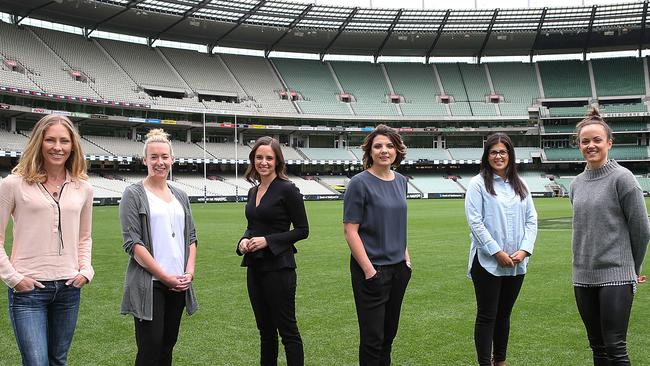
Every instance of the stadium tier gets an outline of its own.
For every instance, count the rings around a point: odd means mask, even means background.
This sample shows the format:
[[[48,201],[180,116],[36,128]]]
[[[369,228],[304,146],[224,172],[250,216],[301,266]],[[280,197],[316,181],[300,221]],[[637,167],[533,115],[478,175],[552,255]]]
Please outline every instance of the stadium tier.
[[[29,90],[44,91],[61,94],[69,94],[73,90],[76,94],[94,98],[100,98],[99,94],[86,83],[77,81],[71,76],[72,68],[67,64],[28,27],[17,27],[0,22],[0,32],[2,36],[0,40],[0,52],[5,60],[12,60],[22,67],[24,80],[22,84],[32,84]]]
[[[392,94],[382,69],[382,65],[377,64],[350,62],[331,62],[332,68],[341,85],[344,92],[352,94],[354,98],[354,102],[350,104],[356,115],[363,115],[370,116],[374,115],[389,116],[398,116],[399,114],[395,105],[387,100],[387,95]]]
[[[260,57],[224,54],[209,55],[195,51],[152,47],[140,44],[94,38],[86,39],[80,35],[27,26],[16,26],[0,22],[0,54],[3,60],[0,76],[3,85],[31,91],[150,105],[165,110],[184,108],[264,114],[350,115],[388,117],[406,116],[431,117],[468,116],[484,117],[515,116],[527,117],[529,107],[537,106],[539,97],[562,99],[600,97],[645,96],[643,58],[596,59],[589,61],[548,61],[531,64],[509,62],[484,64],[444,63],[433,64],[333,62],[275,58],[271,60]],[[618,104],[601,102],[605,113],[648,112],[646,104],[640,101]],[[548,110],[551,117],[577,117],[584,115],[582,107],[553,107]],[[281,98],[290,90],[298,93],[296,101]],[[339,101],[340,93],[350,93],[351,103]],[[449,105],[440,102],[438,95],[452,96]],[[500,103],[490,103],[489,95],[495,96]],[[390,103],[391,94],[399,99],[399,103]]]
[[[636,58],[616,58],[614,59],[597,59],[591,61],[595,82],[597,96],[646,95],[643,74],[643,60]]]
[[[609,153],[609,158],[617,160],[647,160],[649,156],[648,147],[646,146],[638,146],[614,145]],[[584,160],[580,151],[576,148],[545,148],[544,151],[547,161],[573,161],[580,162]]]
[[[413,175],[408,182],[424,194],[445,193],[465,193],[465,188],[455,181],[442,174],[438,174],[434,175]]]
[[[400,106],[404,116],[424,116],[428,115],[443,116],[448,116],[448,111],[445,105],[436,101],[436,96],[442,94],[433,69],[431,65],[398,63],[385,63],[385,68],[393,86],[395,93],[403,97],[404,101]]]
[[[538,65],[542,80],[542,85],[544,93],[544,97],[549,98],[592,97],[589,71],[587,62],[577,61],[549,61],[547,62],[539,62]]]
[[[7,152],[14,151],[22,151],[28,140],[28,138],[21,134],[8,132],[0,129],[0,150],[9,151]]]
[[[299,151],[310,160],[343,160],[350,161],[357,160],[356,156],[347,149],[341,149],[319,148],[300,148]]]
[[[291,101],[280,99],[279,92],[285,89],[273,69],[268,59],[258,57],[235,55],[229,55],[223,54],[221,57],[237,81],[249,97],[254,101],[257,108],[262,111],[274,113],[296,113],[296,110]]]
[[[218,55],[211,57],[206,54],[193,51],[170,48],[159,48],[162,53],[192,90],[200,94],[218,95],[225,96],[233,96],[241,98],[245,98],[245,93],[237,83],[234,77],[228,70],[221,59]]]
[[[308,114],[313,114],[350,115],[351,112],[347,104],[340,101],[337,96],[342,92],[337,85],[335,80],[327,63],[316,61],[288,59],[284,59],[278,58],[271,61],[279,71],[289,90],[295,91],[303,97],[296,102],[303,113]]]

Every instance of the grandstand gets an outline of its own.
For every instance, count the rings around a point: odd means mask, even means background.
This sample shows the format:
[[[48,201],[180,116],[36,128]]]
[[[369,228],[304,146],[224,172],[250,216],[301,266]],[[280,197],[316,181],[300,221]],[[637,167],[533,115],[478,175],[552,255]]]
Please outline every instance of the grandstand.
[[[176,162],[171,182],[194,196],[232,197],[243,195],[251,185],[242,179],[252,140],[265,134],[279,138],[291,178],[307,196],[339,197],[348,179],[361,169],[362,151],[357,147],[376,123],[387,123],[400,131],[409,147],[401,171],[408,177],[410,197],[464,194],[463,178],[476,174],[485,136],[498,131],[508,133],[515,142],[519,169],[533,191],[549,196],[565,185],[562,180],[580,170],[583,160],[572,139],[575,124],[591,105],[598,105],[617,137],[610,156],[638,172],[650,161],[649,93],[647,57],[587,58],[590,33],[603,50],[638,49],[617,36],[602,39],[599,30],[624,24],[632,32],[640,31],[627,21],[643,10],[636,5],[600,6],[592,19],[560,8],[550,10],[542,39],[528,44],[519,36],[542,31],[536,27],[507,28],[509,10],[495,12],[494,33],[484,31],[491,27],[480,11],[451,11],[443,26],[430,24],[430,13],[412,10],[402,19],[392,18],[392,31],[381,16],[373,26],[386,25],[386,29],[362,29],[384,40],[380,49],[359,38],[356,22],[366,23],[350,12],[350,29],[334,22],[346,8],[296,5],[290,12],[280,1],[268,0],[279,16],[263,15],[258,8],[242,14],[239,0],[223,5],[240,16],[241,23],[219,18],[210,1],[196,4],[197,15],[179,16],[167,0],[130,7],[117,2],[112,5],[135,17],[147,9],[147,27],[158,30],[148,39],[135,40],[141,29],[111,17],[104,2],[91,0],[71,6],[68,1],[47,3],[53,14],[37,7],[0,21],[0,162],[5,171],[14,165],[33,123],[45,113],[64,113],[78,125],[98,198],[117,198],[126,184],[142,178],[140,137],[152,127],[164,127],[174,138]],[[583,60],[537,61],[536,55],[573,52],[575,44],[567,44],[563,24],[571,28],[584,51]],[[189,19],[233,29],[215,42],[215,30],[175,28]],[[532,57],[526,62],[480,62],[485,55],[517,56],[520,49]],[[326,57],[347,52],[374,56],[374,62],[346,61]],[[66,13],[72,16],[60,18],[65,25],[47,29],[36,20]],[[425,62],[377,62],[379,56],[421,56]],[[261,51],[265,57],[228,53],[215,45]],[[119,40],[94,37],[99,29],[126,32]],[[286,58],[276,50],[318,55],[319,60]],[[103,20],[93,29],[78,21],[89,13]],[[443,58],[448,56],[476,56],[476,63]],[[483,42],[458,37],[459,32],[486,37]],[[15,1],[10,10],[0,3],[0,11],[14,11],[28,5]],[[192,42],[190,50],[167,42]],[[432,39],[432,29],[439,29],[439,39]],[[577,7],[588,15],[592,8]],[[294,19],[291,26],[278,20]],[[594,29],[583,28],[593,19]],[[559,178],[551,182],[548,171]],[[304,16],[293,14],[300,7]]]

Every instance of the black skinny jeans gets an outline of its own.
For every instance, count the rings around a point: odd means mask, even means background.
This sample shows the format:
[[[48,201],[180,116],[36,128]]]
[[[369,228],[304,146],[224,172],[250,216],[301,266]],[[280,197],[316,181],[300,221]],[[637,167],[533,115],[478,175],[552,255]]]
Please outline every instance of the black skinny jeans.
[[[628,285],[593,287],[582,287],[574,286],[574,290],[577,306],[587,332],[589,343],[593,353],[594,366],[620,366],[631,365],[627,351],[626,342],[626,336],[633,299],[633,284]]]
[[[185,292],[176,292],[169,290],[161,281],[154,281],[153,288],[153,313],[151,321],[141,320],[134,317],[135,327],[135,336],[138,349],[135,364],[137,366],[172,366],[172,352],[177,340],[183,310],[185,306]]]
[[[479,365],[491,366],[492,358],[497,362],[505,361],[506,357],[510,326],[510,315],[523,283],[524,275],[510,276],[495,276],[486,271],[480,264],[477,256],[475,256],[471,271],[471,275],[475,290],[477,305],[477,312],[474,335],[476,351]]]
[[[391,353],[393,341],[397,334],[402,302],[411,274],[410,268],[403,262],[392,265],[380,266],[375,266],[378,275],[366,281],[364,273],[353,257],[351,257],[350,264],[352,286],[358,318],[360,332],[359,365],[364,366],[387,366],[391,364]]]
[[[248,266],[247,275],[247,284],[249,296],[260,335],[261,348],[260,355],[260,366],[277,366],[278,350],[278,333],[280,334],[284,348],[288,366],[300,366],[304,365],[303,345],[297,324],[295,313],[295,297],[297,282],[295,268],[287,268],[275,271],[260,271]]]

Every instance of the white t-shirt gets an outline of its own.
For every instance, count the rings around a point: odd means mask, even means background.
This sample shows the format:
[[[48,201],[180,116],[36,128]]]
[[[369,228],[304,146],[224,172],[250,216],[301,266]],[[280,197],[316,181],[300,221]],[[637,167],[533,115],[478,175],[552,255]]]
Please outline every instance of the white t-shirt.
[[[185,273],[184,262],[185,251],[184,238],[185,223],[183,207],[172,194],[172,202],[167,202],[145,189],[149,203],[153,256],[166,273],[173,275],[181,275]]]

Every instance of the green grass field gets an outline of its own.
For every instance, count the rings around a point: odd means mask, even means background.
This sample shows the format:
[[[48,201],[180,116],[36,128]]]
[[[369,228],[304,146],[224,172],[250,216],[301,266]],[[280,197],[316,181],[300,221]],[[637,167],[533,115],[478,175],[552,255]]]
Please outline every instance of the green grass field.
[[[413,276],[405,297],[399,333],[393,348],[394,365],[474,365],[473,326],[475,314],[475,301],[471,282],[466,276],[469,241],[462,200],[411,200],[409,204],[409,248],[413,262]],[[201,310],[193,316],[184,318],[175,354],[175,365],[256,365],[258,358],[258,337],[245,286],[245,269],[239,267],[240,259],[233,250],[246,225],[242,204],[201,204],[193,206],[199,240],[195,286]],[[567,199],[537,199],[536,203],[540,226],[535,250],[521,294],[513,312],[508,361],[510,365],[592,365],[584,328],[576,310],[571,284],[570,205]],[[349,251],[342,234],[342,201],[332,202],[306,202],[311,229],[309,239],[298,244],[298,275],[297,316],[303,338],[307,365],[355,365],[357,361],[358,330],[348,270]],[[96,273],[93,283],[84,288],[79,320],[69,359],[70,365],[127,365],[133,363],[135,348],[132,317],[118,315],[127,256],[122,252],[117,207],[98,207],[94,209],[93,262]],[[634,365],[650,365],[650,353],[647,344],[650,326],[650,285],[640,285],[635,301],[628,336],[629,349]],[[0,300],[0,365],[20,365],[20,359],[7,315],[6,294]]]

